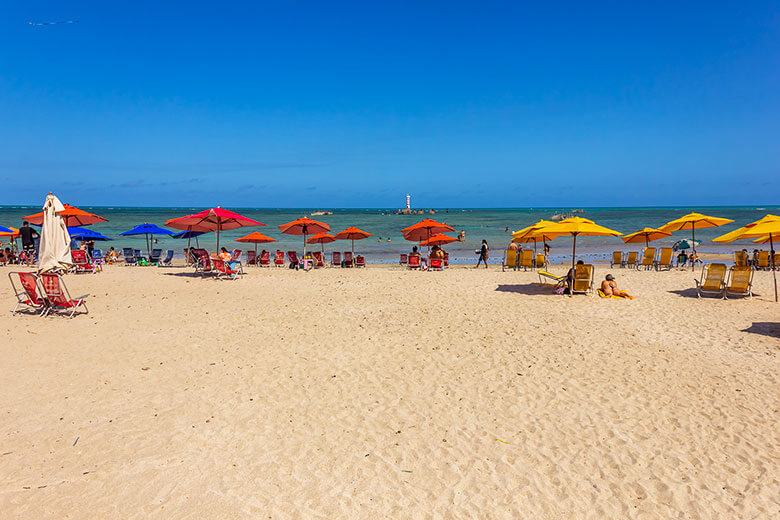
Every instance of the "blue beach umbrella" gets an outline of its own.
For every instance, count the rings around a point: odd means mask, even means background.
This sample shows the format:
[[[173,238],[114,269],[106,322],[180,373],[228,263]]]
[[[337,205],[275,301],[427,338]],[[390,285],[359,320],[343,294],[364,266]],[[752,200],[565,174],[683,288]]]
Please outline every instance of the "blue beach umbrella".
[[[0,233],[13,233],[13,230],[10,229],[3,226],[0,226]]]
[[[105,236],[100,233],[90,229],[79,227],[73,226],[75,227],[69,227],[68,231],[71,238],[82,240],[109,241],[114,239]]]
[[[188,239],[188,244],[187,249],[190,249],[190,242],[191,238],[196,238],[196,247],[199,248],[198,237],[206,232],[187,230],[189,231],[183,231],[172,235],[172,238],[177,239],[184,239],[184,238]]]
[[[132,229],[119,234],[123,236],[145,235],[147,243],[147,248],[149,254],[151,249],[150,247],[149,235],[166,235],[170,236],[176,234],[172,231],[149,223],[144,223],[136,226]]]

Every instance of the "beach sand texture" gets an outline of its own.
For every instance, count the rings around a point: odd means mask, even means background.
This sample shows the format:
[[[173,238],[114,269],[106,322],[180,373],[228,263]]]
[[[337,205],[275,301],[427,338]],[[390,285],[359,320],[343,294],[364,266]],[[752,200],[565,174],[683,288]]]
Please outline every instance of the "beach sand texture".
[[[12,294],[4,282],[0,350],[0,518],[62,518],[340,518],[731,519],[780,518],[780,307],[773,300],[770,272],[756,273],[754,300],[696,299],[692,271],[642,272],[596,266],[596,279],[615,272],[620,285],[638,296],[636,301],[557,296],[538,286],[536,273],[457,268],[435,273],[411,272],[387,265],[363,270],[327,269],[306,273],[280,269],[251,269],[242,281],[193,278],[188,270],[108,266],[102,274],[66,277],[73,296],[89,292],[89,315],[72,319],[11,316]]]

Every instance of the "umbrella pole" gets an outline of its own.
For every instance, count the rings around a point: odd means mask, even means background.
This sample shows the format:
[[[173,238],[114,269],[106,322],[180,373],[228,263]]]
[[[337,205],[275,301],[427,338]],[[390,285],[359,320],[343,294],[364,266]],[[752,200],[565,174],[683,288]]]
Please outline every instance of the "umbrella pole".
[[[775,258],[774,250],[772,233],[769,234],[770,244],[770,253],[772,257],[772,268],[774,285],[775,295],[775,301],[778,302],[778,293],[777,286],[776,271],[776,267],[774,258]]]
[[[692,267],[692,271],[695,271],[695,259],[697,255],[696,256],[695,239],[695,222],[692,222],[692,242],[693,256]]]
[[[573,295],[573,289],[575,273],[574,269],[575,269],[576,244],[576,239],[577,235],[576,232],[573,236],[572,262],[572,277],[570,281],[569,290],[569,296],[572,297]]]
[[[217,254],[219,253],[219,249],[220,229],[218,225],[216,232],[217,231],[216,235],[217,241]]]
[[[188,234],[188,238],[187,253],[185,260],[185,265],[190,265],[190,260],[191,256],[189,252],[191,244],[191,226],[188,226],[188,231],[187,229]]]

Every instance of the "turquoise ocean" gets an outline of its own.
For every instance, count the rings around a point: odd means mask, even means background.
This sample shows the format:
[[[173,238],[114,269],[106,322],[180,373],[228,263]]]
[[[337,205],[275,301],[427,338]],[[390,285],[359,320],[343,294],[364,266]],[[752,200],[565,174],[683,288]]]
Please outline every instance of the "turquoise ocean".
[[[333,211],[332,215],[311,217],[329,224],[333,234],[349,226],[356,226],[375,235],[367,239],[355,242],[356,253],[364,254],[368,262],[397,262],[399,253],[408,252],[413,244],[404,240],[400,230],[428,216],[453,226],[457,232],[466,231],[465,242],[455,242],[445,247],[453,262],[476,262],[475,250],[485,238],[491,249],[491,263],[500,262],[503,250],[511,238],[507,232],[523,228],[541,219],[549,219],[554,213],[567,212],[568,208],[537,208],[478,209],[434,208],[435,215],[429,215],[427,207],[424,215],[395,215],[393,209],[271,208],[229,208],[229,209],[268,225],[220,232],[220,245],[228,248],[253,249],[253,244],[242,244],[232,240],[256,230],[279,240],[273,243],[258,245],[258,249],[302,250],[302,237],[288,236],[279,232],[279,225],[319,210]],[[736,249],[768,248],[748,241],[740,241],[730,244],[714,244],[711,239],[762,217],[768,213],[780,214],[780,206],[757,207],[693,207],[583,208],[582,216],[609,228],[628,234],[644,227],[657,227],[692,211],[735,220],[733,224],[696,231],[696,238],[702,244],[696,248],[701,252],[730,252]],[[107,218],[108,222],[94,224],[91,228],[113,239],[109,242],[98,242],[96,247],[101,249],[129,247],[146,249],[144,236],[123,237],[118,234],[140,224],[149,222],[163,227],[167,219],[183,216],[204,209],[193,207],[126,207],[82,206],[74,205]],[[577,257],[590,261],[607,260],[612,251],[640,250],[645,244],[625,244],[617,237],[580,237],[577,241]],[[0,225],[19,227],[24,216],[41,211],[39,206],[0,206]],[[571,237],[560,237],[550,242],[552,262],[556,262],[571,258]],[[181,257],[188,241],[158,235],[155,247],[174,250],[177,257]],[[656,247],[670,246],[679,239],[690,238],[690,231],[679,231],[670,237],[650,243]],[[197,239],[199,245],[213,251],[216,246],[215,233],[207,233]],[[326,252],[337,250],[345,251],[351,248],[350,241],[338,241],[324,246]],[[320,245],[307,245],[307,250],[320,249]]]

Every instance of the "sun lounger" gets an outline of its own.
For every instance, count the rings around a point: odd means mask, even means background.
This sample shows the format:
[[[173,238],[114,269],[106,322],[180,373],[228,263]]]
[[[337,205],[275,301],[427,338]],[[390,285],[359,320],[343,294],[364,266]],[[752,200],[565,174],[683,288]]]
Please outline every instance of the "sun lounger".
[[[75,271],[75,273],[93,273],[98,272],[96,268],[88,259],[86,251],[76,249],[71,251],[71,254]]]
[[[704,295],[714,295],[719,296],[723,293],[726,270],[725,264],[719,263],[711,263],[703,266],[701,278],[702,282],[695,278],[697,292],[699,299]]]
[[[752,299],[752,282],[754,270],[751,266],[735,266],[730,269],[730,279],[724,290],[723,298],[727,300],[729,295],[736,296],[746,296],[750,299]]]
[[[531,249],[524,249],[521,254],[519,263],[518,267],[522,267],[526,272],[529,268],[533,270],[533,259],[534,261],[533,252]]]
[[[12,289],[17,299],[17,303],[12,312],[12,316],[18,312],[20,307],[25,306],[38,312],[42,315],[46,310],[48,303],[39,291],[38,282],[38,278],[34,273],[28,272],[9,272],[8,274]],[[13,279],[18,279],[21,286],[21,291],[17,287]]]
[[[627,268],[636,267],[636,263],[638,255],[637,251],[633,251],[629,252],[628,257],[625,264]]]
[[[274,264],[276,267],[280,267],[284,266],[284,252],[277,250],[275,254]]]
[[[242,270],[233,268],[227,263],[221,259],[217,258],[212,260],[215,269],[217,274],[217,278],[227,277],[231,279],[235,279],[239,276],[243,275]]]
[[[248,266],[257,265],[257,258],[256,253],[253,249],[252,251],[247,251],[247,264]]]
[[[288,259],[290,263],[290,266],[293,267],[297,268],[300,266],[300,262],[297,256],[297,252],[293,251],[288,251],[287,254]]]
[[[502,264],[502,271],[504,271],[508,268],[517,269],[517,249],[507,248],[505,252],[504,257]]]
[[[739,250],[734,252],[734,261],[736,267],[743,267],[748,265],[748,259],[746,251]]]
[[[647,247],[644,251],[643,257],[641,263],[636,267],[643,267],[647,270],[651,269],[655,263],[655,259],[656,249],[654,248]]]
[[[152,250],[149,257],[149,264],[152,265],[158,265],[161,257],[162,255],[162,250],[160,249],[152,249]]]
[[[757,269],[768,270],[770,269],[770,262],[769,251],[764,250],[760,250],[758,256],[756,267]]]
[[[125,265],[136,265],[136,259],[132,248],[123,248],[123,255],[125,263]]]
[[[545,268],[546,264],[544,254],[540,253],[537,253],[535,259],[535,267],[539,269]]]
[[[661,248],[658,260],[655,262],[655,266],[656,270],[664,269],[671,270],[672,266],[672,261],[673,249],[669,247]]]
[[[350,268],[354,266],[353,261],[353,256],[351,251],[347,251],[343,253],[344,262],[343,260],[343,267]]]
[[[623,253],[620,251],[614,251],[612,254],[612,259],[610,263],[610,267],[614,269],[614,266],[625,267],[625,264],[623,260]]]
[[[355,258],[355,264],[356,268],[364,268],[365,266],[365,260],[364,256],[358,254]]]
[[[408,258],[408,268],[411,269],[419,269],[421,264],[420,260],[421,258],[419,254],[410,254]]]
[[[593,290],[594,272],[593,265],[589,264],[577,264],[575,267],[574,278],[571,289],[572,294],[592,294]]]
[[[165,257],[161,259],[158,263],[158,266],[163,267],[168,267],[172,266],[172,262],[174,255],[174,251],[172,250],[167,250],[166,253]]]
[[[341,265],[341,253],[339,252],[334,252],[336,251],[332,252],[332,257],[331,266],[334,267],[340,267]]]
[[[43,315],[47,315],[53,311],[62,310],[66,312],[70,311],[69,317],[72,318],[78,310],[83,309],[85,314],[88,313],[86,302],[87,294],[74,299],[70,295],[60,275],[52,273],[42,273],[39,278],[41,287],[48,303]]]
[[[543,285],[553,285],[557,288],[564,286],[566,281],[566,277],[562,276],[558,276],[543,270],[539,270],[538,272],[539,279],[539,283]]]
[[[261,253],[258,265],[261,267],[270,267],[270,252],[266,251],[261,252]]]

